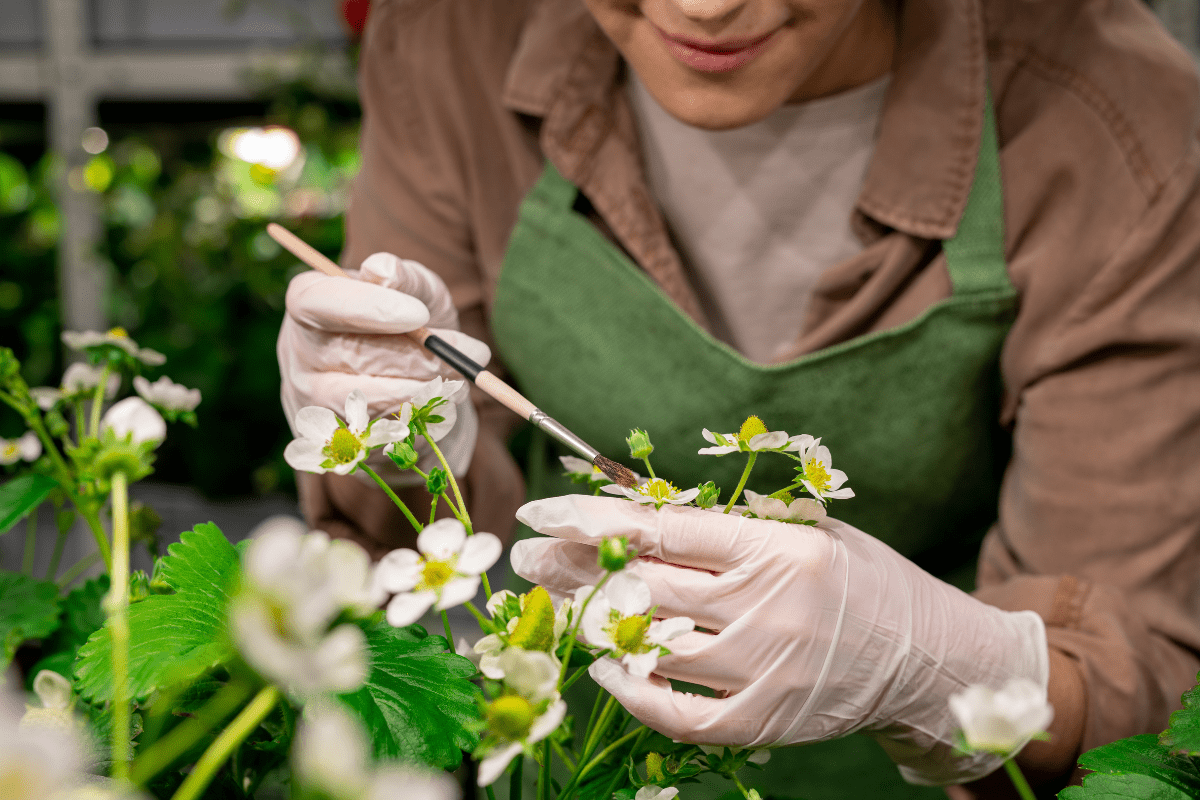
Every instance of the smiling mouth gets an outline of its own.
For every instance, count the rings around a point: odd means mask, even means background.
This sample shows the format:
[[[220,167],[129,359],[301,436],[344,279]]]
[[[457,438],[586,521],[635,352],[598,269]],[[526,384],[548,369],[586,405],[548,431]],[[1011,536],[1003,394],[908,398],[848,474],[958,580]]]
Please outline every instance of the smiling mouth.
[[[749,63],[759,55],[775,35],[775,31],[761,36],[732,39],[710,42],[671,35],[655,26],[655,30],[664,43],[668,52],[679,62],[697,71],[715,73],[732,71]]]

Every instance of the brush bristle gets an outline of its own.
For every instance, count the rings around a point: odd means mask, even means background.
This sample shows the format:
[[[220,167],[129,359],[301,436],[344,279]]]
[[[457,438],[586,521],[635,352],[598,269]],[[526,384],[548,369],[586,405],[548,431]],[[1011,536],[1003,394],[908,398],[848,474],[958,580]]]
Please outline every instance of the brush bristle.
[[[610,479],[619,485],[626,488],[632,488],[636,483],[636,478],[634,473],[628,468],[601,455],[597,455],[593,461],[594,466],[598,468]]]

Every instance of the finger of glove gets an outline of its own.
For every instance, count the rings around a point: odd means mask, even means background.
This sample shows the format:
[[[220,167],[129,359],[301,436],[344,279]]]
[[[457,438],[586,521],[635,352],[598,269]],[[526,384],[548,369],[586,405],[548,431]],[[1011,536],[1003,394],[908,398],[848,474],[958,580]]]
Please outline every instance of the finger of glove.
[[[742,692],[758,680],[761,661],[779,655],[770,651],[770,646],[764,647],[764,640],[758,640],[753,631],[742,628],[714,634],[702,631],[688,632],[668,641],[665,645],[671,653],[660,657],[655,673],[664,677],[704,686],[732,694]]]
[[[510,564],[516,574],[551,591],[565,595],[572,595],[577,588],[584,585],[596,585],[603,576],[605,571],[597,564],[597,549],[591,545],[549,538],[534,538],[520,541],[513,545],[510,555]]]
[[[746,586],[740,572],[717,573],[650,560],[639,559],[629,568],[649,586],[653,606],[658,607],[654,616],[662,618],[681,616],[689,617],[699,626],[714,630],[723,630],[734,623],[748,609],[756,605],[754,597],[746,597]]]
[[[427,325],[430,318],[427,307],[415,297],[367,282],[329,276],[310,270],[295,276],[289,284],[285,301],[288,314],[299,323],[328,332],[366,334],[390,334],[405,333]]]
[[[578,495],[566,495],[527,503],[518,510],[517,518],[535,531],[560,538],[596,545],[605,537],[626,535],[641,555],[652,556],[673,564],[720,572],[731,569],[762,550],[763,541],[773,535],[775,523],[732,516],[704,510],[672,506],[657,509],[618,498]]]
[[[310,400],[309,404],[333,409],[340,415],[350,392],[359,388],[368,400],[368,415],[373,419],[396,413],[427,381],[329,372],[314,374],[301,391]]]
[[[722,744],[739,746],[744,743],[736,738],[740,731],[727,730],[722,721],[726,700],[673,691],[664,679],[633,677],[611,659],[601,658],[589,666],[589,675],[640,722],[672,739],[702,744]]]
[[[458,317],[448,287],[438,275],[419,262],[401,258],[391,253],[381,252],[370,256],[362,262],[359,272],[360,279],[404,293],[420,300],[429,310],[429,325],[439,327],[458,328]]]
[[[430,381],[439,376],[449,380],[460,380],[464,377],[439,358],[404,335],[331,333],[286,319],[281,332],[280,346],[288,351],[286,359],[290,366],[289,379],[297,372],[337,372]],[[484,343],[458,331],[436,329],[432,330],[482,365],[490,359],[490,349]]]

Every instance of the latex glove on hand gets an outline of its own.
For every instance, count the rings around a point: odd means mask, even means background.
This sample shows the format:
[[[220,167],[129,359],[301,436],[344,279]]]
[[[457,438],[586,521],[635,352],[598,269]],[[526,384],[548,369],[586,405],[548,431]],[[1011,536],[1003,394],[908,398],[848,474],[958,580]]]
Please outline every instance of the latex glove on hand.
[[[282,376],[282,403],[290,424],[300,408],[313,405],[328,407],[341,415],[348,395],[356,387],[365,393],[371,418],[394,413],[421,388],[438,377],[461,380],[462,376],[403,334],[425,326],[484,366],[492,356],[487,345],[458,331],[458,318],[447,287],[437,275],[419,263],[386,253],[375,253],[363,262],[360,270],[349,272],[354,281],[309,270],[291,279],[286,296],[286,313],[276,348]],[[465,387],[442,415],[455,424],[439,444],[454,474],[462,474],[470,461],[478,429],[477,417]],[[423,459],[423,469],[437,464]]]
[[[641,557],[628,567],[648,583],[657,617],[691,616],[699,629],[674,639],[650,679],[632,676],[608,657],[591,666],[592,677],[643,723],[679,741],[756,747],[826,740],[861,730],[877,739],[911,783],[952,784],[979,778],[1002,765],[1002,758],[989,754],[958,755],[954,751],[956,725],[947,698],[974,683],[999,689],[1010,678],[1025,677],[1045,689],[1050,675],[1043,621],[1034,612],[1007,612],[985,604],[926,573],[877,539],[833,519],[816,528],[668,505],[660,510],[616,498],[570,495],[525,504],[516,517],[536,531],[554,537],[518,541],[511,553],[512,568],[521,576],[565,595],[600,578],[595,546],[606,536],[626,535]],[[719,699],[674,692],[664,677],[719,689]]]

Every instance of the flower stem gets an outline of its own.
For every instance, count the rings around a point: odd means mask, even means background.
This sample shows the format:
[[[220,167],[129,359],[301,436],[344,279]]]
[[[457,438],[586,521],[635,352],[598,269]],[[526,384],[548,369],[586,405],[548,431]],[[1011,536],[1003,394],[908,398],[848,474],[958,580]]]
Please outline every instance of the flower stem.
[[[655,479],[656,477],[655,473],[651,465],[648,457],[641,459],[645,465],[648,471],[649,475],[651,479]]]
[[[97,550],[105,565],[107,571],[112,572],[113,564],[110,544],[98,514],[95,509],[90,507],[90,503],[77,501],[76,506],[92,533],[97,546]]]
[[[463,604],[476,619],[483,631],[491,633],[496,632],[494,623],[486,617],[470,600]]]
[[[60,589],[65,588],[75,581],[82,574],[96,563],[101,557],[99,553],[92,552],[85,556],[65,571],[62,576],[55,580]]]
[[[64,549],[66,539],[70,532],[70,527],[63,529],[58,529],[54,547],[48,567],[46,575],[46,580],[53,580],[56,576]]]
[[[622,736],[613,742],[587,763],[579,772],[576,777],[576,782],[583,779],[592,769],[599,765],[618,748],[632,738],[641,736],[649,729],[644,726],[639,726],[638,728]]]
[[[404,503],[378,474],[369,466],[364,462],[360,462],[359,466],[363,470],[376,482],[393,502],[402,512],[417,532],[422,531],[424,526],[419,522]]]
[[[756,460],[758,453],[752,450],[749,454],[746,466],[742,474],[739,482],[735,490],[723,512],[725,514],[729,514],[744,488]]]
[[[749,792],[743,784],[735,773],[731,776],[736,786],[746,800],[749,800]]]
[[[1035,794],[1023,774],[1019,767],[1012,758],[1005,760],[1004,765],[1009,777],[1017,791],[1023,800],[1036,800]]]
[[[485,787],[485,791],[488,798],[488,800],[496,800],[493,788],[489,785],[489,786]]]
[[[432,524],[435,520],[437,507],[440,495],[435,495],[432,500],[430,510],[429,520],[429,524]]]
[[[426,440],[446,473],[457,503],[459,514],[455,514],[463,524],[468,535],[473,535],[474,531],[468,510],[455,477],[448,464],[442,452],[432,437],[428,435],[427,429],[422,423],[419,427],[419,431]],[[480,576],[487,600],[491,598],[492,592],[487,574],[483,572]]]
[[[514,761],[514,766],[510,781],[509,800],[521,800],[523,792],[523,775],[524,755],[517,755]]]
[[[542,750],[542,756],[538,778],[538,800],[550,800],[550,742],[548,737],[543,743]]]
[[[99,382],[92,400],[90,420],[89,435],[93,437],[98,437],[101,417],[101,412],[107,383],[111,369],[110,365],[106,364],[101,373]]]
[[[244,702],[250,694],[252,687],[247,683],[236,681],[228,684],[220,690],[197,712],[159,739],[135,760],[131,773],[131,781],[137,785],[143,785],[178,759]]]
[[[87,433],[87,430],[85,418],[85,414],[82,401],[77,401],[73,403],[76,421],[76,441],[81,444]]]
[[[29,511],[26,536],[24,544],[22,564],[22,573],[27,576],[32,576],[36,551],[36,540],[38,517],[38,508]]]
[[[573,772],[576,767],[575,763],[570,759],[569,755],[565,752],[560,744],[556,741],[550,740],[553,749],[563,763]]]
[[[455,651],[455,646],[453,636],[448,617],[448,615],[444,609],[440,613],[443,623],[449,652],[454,653]]]
[[[571,654],[575,644],[578,631],[585,611],[588,605],[613,573],[609,571],[596,585],[584,600],[568,634],[566,647],[558,680],[559,691],[562,692],[564,681],[568,668]]]
[[[128,686],[130,634],[126,615],[129,603],[129,556],[128,483],[126,474],[118,470],[112,477],[113,560],[110,589],[106,604],[108,613],[112,650],[111,655],[113,682],[112,718],[113,722],[112,743],[113,777],[119,780],[128,778],[129,772],[131,717],[132,712]]]
[[[261,690],[232,722],[217,737],[197,762],[191,772],[173,796],[172,800],[196,800],[210,783],[217,770],[230,756],[237,747],[254,731],[280,699],[279,691],[273,686],[267,686]]]

